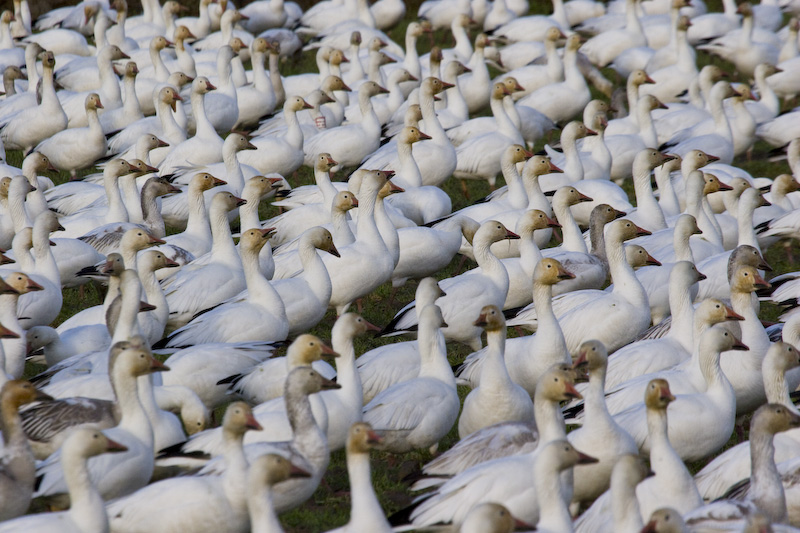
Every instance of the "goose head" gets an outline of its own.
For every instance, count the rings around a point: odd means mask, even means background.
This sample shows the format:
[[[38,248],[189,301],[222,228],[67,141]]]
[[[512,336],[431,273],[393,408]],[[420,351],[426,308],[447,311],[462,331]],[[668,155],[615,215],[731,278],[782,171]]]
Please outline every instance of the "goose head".
[[[543,211],[537,209],[533,209],[527,211],[518,219],[516,229],[521,238],[530,238],[535,231],[541,229],[560,227],[560,224],[546,215]]]
[[[545,445],[541,452],[541,460],[552,466],[558,472],[568,469],[580,464],[592,464],[600,461],[596,458],[588,455],[576,450],[568,440],[564,439],[557,439]]]
[[[432,304],[439,298],[446,295],[446,294],[440,287],[437,280],[432,277],[427,277],[420,280],[415,294],[415,298],[417,302],[423,309]]]
[[[425,306],[419,313],[419,322],[428,324],[432,327],[439,328],[445,328],[449,326],[444,320],[441,309],[437,304],[431,304]]]
[[[715,100],[721,101],[727,98],[736,96],[740,96],[740,93],[735,90],[729,82],[722,80],[724,81],[719,81],[714,84],[711,90],[710,97]]]
[[[655,511],[651,514],[649,522],[644,527],[640,533],[683,533],[687,531],[686,525],[680,514],[675,510],[671,508],[663,508]]]
[[[98,55],[98,57],[113,61],[125,59],[130,59],[130,56],[123,52],[118,46],[114,45],[107,45],[101,49]]]
[[[515,144],[506,148],[503,154],[503,164],[514,164],[522,162],[533,156],[533,154],[520,145]]]
[[[661,165],[668,161],[672,160],[676,156],[662,153],[656,149],[650,148],[646,148],[637,153],[633,164],[635,168],[642,170],[651,170],[656,167]]]
[[[218,186],[226,184],[227,182],[217,178],[206,172],[201,172],[191,178],[189,186],[190,190],[192,190],[200,192],[208,190]]]
[[[700,150],[690,150],[683,158],[683,163],[685,164],[688,171],[695,170],[703,167],[712,162],[720,160],[718,157],[708,154]]]
[[[432,46],[429,56],[430,68],[431,72],[435,72],[443,60],[443,53],[441,47],[437,46]]]
[[[242,40],[238,37],[233,37],[228,44],[231,48],[235,56],[238,56],[242,49],[246,48],[246,46]]]
[[[195,79],[180,71],[176,71],[169,75],[167,82],[168,84],[174,87],[181,88],[186,85],[192,82]]]
[[[551,401],[559,402],[574,399],[581,399],[582,395],[576,390],[574,386],[576,374],[570,365],[562,364],[555,364],[542,375],[538,381],[535,394],[537,398],[541,397]]]
[[[742,321],[744,318],[723,302],[714,298],[710,298],[705,300],[697,307],[695,316],[697,321],[711,325],[717,324],[726,321]]]
[[[745,18],[752,18],[753,14],[752,5],[748,2],[744,2],[739,4],[737,8],[737,13],[741,14]]]
[[[155,51],[157,53],[166,48],[174,46],[174,44],[162,36],[156,36],[151,40],[150,45],[150,50],[151,52]]]
[[[339,91],[346,91],[350,92],[351,90],[339,76],[330,75],[325,78],[321,86],[324,92]]]
[[[23,405],[37,401],[50,401],[54,399],[45,393],[37,390],[33,384],[26,380],[20,379],[15,379],[5,383],[0,391],[0,404],[3,409],[12,409],[16,411]]]
[[[505,328],[505,318],[501,310],[496,305],[487,305],[482,308],[478,317],[474,323],[475,326],[482,327],[487,331],[499,331]]]
[[[608,238],[611,239],[617,239],[622,242],[641,236],[650,235],[651,232],[639,227],[628,219],[620,219],[610,223]]]
[[[356,422],[351,427],[348,436],[346,448],[348,454],[368,454],[370,450],[383,442],[383,438],[376,432],[375,432],[370,424],[365,422]]]
[[[187,26],[183,25],[179,25],[175,30],[173,37],[176,43],[183,43],[184,40],[190,39],[194,40],[196,37]]]
[[[349,61],[346,57],[343,51],[337,49],[333,49],[330,53],[328,61],[331,66],[338,67],[342,63],[349,63]]]
[[[378,198],[383,199],[387,197],[392,194],[406,192],[403,188],[396,186],[391,180],[387,180],[386,182],[380,190],[378,194]]]
[[[511,240],[521,238],[517,234],[512,232],[505,227],[501,222],[493,220],[485,221],[476,233],[474,240],[478,242],[482,242],[489,244],[507,239]]]
[[[729,258],[728,267],[729,274],[728,277],[729,281],[733,272],[739,265],[748,265],[756,268],[760,270],[772,271],[771,267],[765,260],[758,249],[750,245],[741,245],[734,249]]]
[[[356,197],[352,192],[348,191],[341,191],[334,197],[333,204],[334,208],[340,211],[345,212],[358,206],[358,201]]]
[[[400,137],[398,142],[409,144],[412,144],[422,140],[428,140],[432,138],[418,129],[420,128],[412,126],[405,126],[401,132]]]
[[[111,276],[119,276],[124,270],[124,261],[122,255],[117,252],[113,252],[107,255],[106,260],[100,270],[101,273]]]
[[[64,229],[55,213],[51,211],[45,211],[38,215],[34,223],[34,227],[41,226],[45,228],[50,232],[59,231],[63,231]],[[51,246],[55,244],[52,242]]]
[[[387,94],[389,91],[381,86],[377,82],[369,81],[362,84],[359,88],[359,98],[362,94],[371,97],[381,94]]]
[[[569,142],[573,142],[578,139],[591,135],[596,135],[596,132],[590,129],[581,121],[572,121],[565,126],[561,133],[562,145],[565,141]]]
[[[323,354],[336,357],[338,354],[325,344],[317,337],[311,334],[302,334],[296,338],[289,347],[287,351],[287,356],[290,366],[308,366],[313,362],[321,359]]]
[[[0,181],[0,198],[7,199],[9,195],[9,191],[12,183],[12,178],[8,176],[4,176]]]
[[[511,94],[511,91],[507,88],[505,84],[499,82],[494,84],[492,89],[491,96],[492,100],[503,100],[504,97]]]
[[[180,266],[180,264],[166,256],[163,252],[152,250],[143,253],[139,259],[141,268],[143,272],[153,272],[162,268],[175,268]]]
[[[523,168],[523,172],[522,177],[525,179],[532,179],[545,174],[554,173],[563,173],[563,170],[553,164],[548,156],[534,155],[536,156],[530,156]]]
[[[682,32],[686,32],[692,25],[691,21],[689,17],[685,15],[681,15],[678,20],[677,25],[677,30]]]
[[[704,185],[703,194],[706,195],[717,192],[724,191],[732,191],[733,188],[719,180],[718,176],[708,173],[703,173]]]
[[[748,265],[740,265],[734,271],[730,283],[732,291],[749,293],[757,290],[770,288],[771,284],[769,283],[760,275],[755,267]]]
[[[771,64],[767,63],[761,63],[757,65],[754,72],[756,77],[762,76],[766,78],[777,73],[783,72],[783,69]],[[797,19],[793,18],[794,23],[796,24],[800,23]]]
[[[257,228],[253,228],[246,231],[241,234],[240,243],[242,250],[250,254],[258,254],[263,247],[268,241],[270,237],[274,234],[276,228],[267,228],[263,229]]]
[[[325,228],[317,226],[318,227],[311,228],[304,233],[305,237],[315,248],[326,252],[337,257],[341,257],[334,244],[332,234]]]
[[[774,434],[794,428],[800,427],[800,416],[794,413],[786,407],[779,404],[771,403],[762,406],[755,412],[751,421],[751,431],[757,430],[762,433]]]
[[[159,92],[159,101],[160,101],[170,106],[174,113],[176,110],[178,100],[179,101],[183,101],[183,98],[179,95],[177,90],[174,87],[168,86],[162,88]]]
[[[192,94],[205,94],[217,88],[204,76],[198,76],[192,83]]]
[[[498,503],[491,502],[480,504],[476,506],[467,514],[461,526],[460,531],[464,533],[511,533],[517,526],[525,528],[525,524],[514,518],[510,511],[503,505]]]
[[[459,61],[453,60],[448,63],[445,70],[445,76],[449,79],[455,79],[459,76],[463,74],[472,72],[472,70]]]
[[[4,25],[8,25],[15,20],[15,18],[13,14],[10,10],[4,10],[0,16],[0,23]]]
[[[547,41],[556,42],[560,39],[564,39],[567,37],[563,33],[559,28],[555,26],[551,26],[545,33],[545,40]]]
[[[335,339],[340,336],[348,338],[353,338],[364,334],[368,331],[378,332],[382,330],[365,319],[360,315],[356,313],[346,313],[337,318],[332,331],[332,337]],[[335,340],[333,342],[339,342]]]
[[[749,185],[742,190],[740,198],[740,206],[744,205],[749,209],[755,210],[758,207],[771,205],[771,203],[764,198],[760,190],[749,186]],[[744,178],[733,178],[736,180]]]
[[[29,277],[27,274],[20,272],[14,272],[7,276],[5,279],[6,284],[13,288],[19,295],[45,290],[42,286]]]
[[[123,249],[131,249],[138,251],[156,245],[165,244],[165,241],[159,239],[141,228],[132,228],[125,232],[121,241],[120,248]]]
[[[521,85],[516,78],[510,76],[505,78],[502,82],[508,92],[513,94],[513,93],[522,91],[526,90]]]
[[[153,173],[158,172],[158,168],[149,165],[140,159],[132,159],[128,161],[129,166],[133,169],[130,173],[137,176],[141,176],[149,173]],[[175,192],[179,192],[179,189],[175,188]]]
[[[124,69],[120,70],[115,67],[114,69],[117,74],[120,74],[129,79],[135,79],[138,74],[139,74],[139,70],[137,65],[134,61],[130,61],[126,63],[126,64]]]
[[[598,204],[593,209],[590,215],[590,226],[597,224],[605,225],[613,221],[626,215],[626,213],[616,209],[607,204]]]
[[[307,103],[301,96],[290,96],[284,104],[284,112],[290,112],[295,113],[301,110],[306,109],[311,109],[314,107]]]
[[[534,269],[533,275],[534,283],[549,285],[554,285],[561,281],[575,278],[574,274],[566,270],[558,260],[551,258],[542,258],[537,264]]]
[[[291,398],[300,395],[307,395],[319,392],[325,390],[339,389],[342,387],[334,382],[325,378],[315,370],[309,366],[302,366],[293,369],[286,378],[286,397]]]
[[[636,69],[629,74],[628,80],[628,84],[633,86],[638,87],[644,84],[654,84],[655,82],[644,70],[640,69]]]
[[[702,234],[702,230],[698,227],[696,219],[692,214],[681,214],[675,224],[675,231],[679,232],[683,236],[689,237],[687,236]]]
[[[576,33],[574,33],[568,37],[564,48],[565,52],[577,52],[581,45],[581,37]]]
[[[571,206],[577,204],[577,203],[593,201],[593,199],[579,192],[575,187],[569,186],[565,186],[558,189],[553,196],[553,205]]]
[[[675,400],[675,399],[670,390],[668,382],[664,379],[658,378],[652,380],[649,382],[645,391],[645,405],[650,410],[657,410],[661,411],[666,410],[669,403]]]
[[[220,20],[221,26],[228,25],[232,26],[239,22],[243,20],[249,20],[249,16],[245,15],[236,9],[230,9],[225,11]]]
[[[673,268],[674,275],[686,280],[693,284],[708,278],[707,276],[698,271],[694,263],[687,261],[677,261]],[[670,278],[673,274],[671,272]]]
[[[661,266],[661,263],[650,255],[644,247],[634,244],[625,246],[626,260],[632,268],[637,269],[646,266]]]
[[[245,136],[239,133],[231,133],[225,140],[223,147],[223,152],[227,152],[229,150],[234,153],[246,150],[255,150],[258,148],[250,142]]]
[[[780,341],[771,344],[764,358],[763,365],[765,377],[768,373],[766,368],[771,368],[773,376],[778,373],[782,375],[793,368],[800,366],[800,353],[795,347],[788,343]]]
[[[701,335],[699,342],[699,349],[701,353],[720,353],[731,350],[740,351],[747,351],[750,349],[732,334],[732,333],[721,326],[712,326]]]
[[[109,373],[116,375],[121,373],[122,375],[136,377],[150,374],[154,372],[164,371],[168,371],[169,367],[153,357],[148,347],[139,342],[139,339],[135,338],[127,341],[121,341],[114,344],[109,351]]]
[[[87,458],[96,456],[105,453],[117,453],[127,451],[127,447],[109,438],[98,429],[86,428],[79,428],[70,434],[64,442],[62,446],[62,453],[64,457],[80,457]]]
[[[681,156],[674,154],[668,154],[672,156],[672,159],[664,162],[661,167],[667,176],[672,172],[680,169],[682,165],[683,160]]]
[[[283,481],[293,478],[306,478],[311,477],[311,474],[305,470],[296,466],[289,460],[277,454],[265,454],[258,457],[251,462],[248,468],[249,485],[252,487],[251,491],[255,492],[255,488],[264,485],[271,487]]]
[[[103,105],[98,94],[96,93],[90,93],[85,100],[85,108],[87,112],[95,112],[99,109],[103,109]]]
[[[222,426],[225,433],[241,436],[249,430],[254,430],[259,431],[263,429],[254,416],[251,407],[246,403],[242,401],[238,401],[230,404],[226,410],[223,419]]]
[[[775,191],[784,194],[788,194],[795,191],[800,190],[800,183],[797,182],[792,175],[788,174],[781,174],[775,178],[772,187],[775,188]]]
[[[453,87],[453,85],[445,82],[437,78],[433,77],[428,77],[423,81],[422,86],[422,90],[426,92],[430,95],[435,95],[449,88]]]
[[[221,192],[217,192],[212,199],[210,212],[220,212],[218,211],[226,212],[230,211],[247,203],[245,199],[240,198],[229,192],[225,191]]]
[[[579,348],[577,353],[573,358],[575,368],[585,363],[590,374],[594,371],[606,368],[608,359],[607,351],[604,344],[597,340],[589,340],[582,343]]]

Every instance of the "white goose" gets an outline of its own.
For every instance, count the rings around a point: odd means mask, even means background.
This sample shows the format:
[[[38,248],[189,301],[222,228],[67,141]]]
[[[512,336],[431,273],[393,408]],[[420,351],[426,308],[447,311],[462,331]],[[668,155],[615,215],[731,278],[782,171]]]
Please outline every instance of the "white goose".
[[[122,453],[128,450],[126,446],[111,439],[98,430],[88,428],[75,432],[62,447],[62,467],[67,477],[67,484],[72,504],[69,511],[37,514],[2,523],[0,530],[17,531],[21,528],[33,532],[60,531],[73,533],[81,533],[92,530],[99,531],[108,531],[109,521],[103,506],[103,499],[91,477],[91,471],[87,463],[90,457],[109,452]],[[118,458],[112,455],[112,460]]]
[[[505,320],[500,309],[495,306],[485,306],[475,323],[483,326],[487,333],[487,353],[486,360],[481,368],[481,385],[471,391],[465,400],[458,424],[460,439],[483,428],[502,422],[529,421],[533,416],[533,404],[527,391],[512,381],[505,363]]]

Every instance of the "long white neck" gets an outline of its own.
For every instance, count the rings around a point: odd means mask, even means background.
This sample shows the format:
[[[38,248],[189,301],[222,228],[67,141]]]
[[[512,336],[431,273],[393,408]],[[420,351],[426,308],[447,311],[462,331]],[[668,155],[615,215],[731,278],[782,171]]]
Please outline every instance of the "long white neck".
[[[787,515],[786,499],[781,476],[775,463],[774,456],[775,450],[773,442],[773,435],[766,431],[755,431],[750,437],[751,466],[751,499],[762,513],[766,513],[770,520],[778,523],[785,522]]]
[[[646,165],[642,165],[634,169],[634,174],[633,178],[637,209],[638,212],[646,216],[647,223],[653,226],[646,229],[653,231],[661,230],[667,228],[665,217],[653,193],[650,178],[650,168]]]
[[[572,519],[562,497],[562,479],[558,470],[543,456],[538,456],[534,466],[536,491],[540,514],[537,529],[545,531],[570,531],[572,527]]]
[[[347,468],[350,481],[352,505],[349,527],[352,531],[391,531],[390,527],[372,485],[369,453],[347,453]]]
[[[108,517],[106,513],[103,499],[90,479],[88,464],[88,459],[84,456],[68,453],[62,455],[62,462],[65,479],[70,497],[70,508],[67,512],[74,523],[83,531],[106,531],[109,527]]]
[[[561,225],[563,238],[563,249],[581,253],[588,254],[588,250],[581,231],[571,212],[568,204],[563,201],[554,201],[553,206],[553,210],[558,221]]]

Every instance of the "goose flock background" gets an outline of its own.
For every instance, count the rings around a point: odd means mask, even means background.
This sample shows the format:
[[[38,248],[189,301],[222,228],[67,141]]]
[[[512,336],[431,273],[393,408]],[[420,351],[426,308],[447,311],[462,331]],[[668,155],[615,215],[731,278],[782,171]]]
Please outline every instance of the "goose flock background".
[[[800,271],[794,271],[800,222],[800,108],[792,109],[800,87],[798,0],[764,0],[759,4],[689,0],[552,0],[552,7],[521,0],[329,0],[311,5],[280,0],[175,2],[93,0],[32,15],[28,0],[14,0],[0,15],[0,55],[4,92],[0,99],[0,345],[0,532],[247,532],[312,531],[611,532],[800,531],[800,412],[795,405],[800,378]]]

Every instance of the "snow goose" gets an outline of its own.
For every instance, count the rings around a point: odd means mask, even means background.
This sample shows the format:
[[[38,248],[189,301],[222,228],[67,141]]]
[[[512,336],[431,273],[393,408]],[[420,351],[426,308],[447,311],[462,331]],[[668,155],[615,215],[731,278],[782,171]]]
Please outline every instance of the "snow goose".
[[[532,396],[542,375],[556,363],[571,363],[562,331],[552,310],[552,287],[562,280],[574,277],[556,259],[544,258],[539,261],[533,270],[533,302],[539,314],[539,327],[536,335],[507,340],[505,347],[505,362],[513,381],[521,386]],[[482,368],[487,362],[490,351],[483,349],[468,356],[458,373],[459,379],[478,386],[483,373]],[[535,361],[530,360],[529,353],[537,353]]]
[[[475,350],[481,349],[482,344],[480,339],[481,331],[469,318],[479,312],[484,305],[495,305],[502,308],[508,289],[508,274],[502,263],[490,250],[491,244],[504,239],[519,239],[518,235],[506,229],[503,224],[491,220],[483,223],[476,233],[473,239],[475,257],[481,270],[481,274],[464,274],[449,279],[443,282],[442,288],[447,294],[439,303],[448,325],[443,331],[446,338],[467,344]],[[407,313],[405,308],[396,315],[406,314],[392,326],[398,332],[412,328],[417,324],[416,314]],[[405,306],[410,309],[415,307],[415,301]]]
[[[736,410],[734,390],[729,381],[722,372],[720,365],[720,353],[729,350],[747,350],[746,346],[742,344],[729,332],[715,325],[700,336],[699,349],[699,360],[700,368],[706,387],[705,391],[692,394],[678,394],[673,407],[673,424],[670,433],[670,440],[677,454],[686,461],[698,460],[719,450],[728,440],[734,429]],[[641,403],[615,415],[615,420],[632,435],[640,449],[644,453],[649,453],[652,445],[647,436],[647,425]],[[711,418],[702,418],[707,412]]]
[[[579,121],[572,121],[562,129],[561,140],[563,155],[554,150],[545,148],[545,150],[559,168],[563,169],[563,175],[555,175],[547,176],[542,180],[542,187],[547,190],[551,190],[557,188],[561,185],[565,185],[582,180],[584,178],[583,167],[580,157],[576,141],[589,135],[595,135],[596,133],[583,123]]]
[[[161,527],[171,528],[186,523],[187,519],[193,522],[192,528],[198,531],[214,531],[223,526],[232,531],[245,531],[249,524],[246,501],[247,472],[249,464],[242,447],[245,433],[249,430],[259,430],[263,429],[255,419],[249,406],[243,402],[234,402],[227,407],[222,426],[224,444],[223,456],[226,463],[224,476],[186,476],[163,480],[107,505],[108,515],[114,531],[145,531],[157,524]]]
[[[378,194],[387,181],[388,174],[380,171],[366,171],[358,194],[360,214],[357,223],[357,240],[350,245],[339,249],[340,258],[323,258],[330,276],[333,288],[329,305],[337,309],[337,315],[343,314],[354,300],[368,294],[383,283],[389,280],[395,263],[393,257],[383,240],[376,224],[375,212]]]
[[[460,439],[483,428],[497,423],[509,421],[527,421],[533,418],[533,404],[527,391],[512,381],[505,363],[504,357],[506,339],[505,320],[500,309],[490,305],[483,308],[476,322],[487,331],[487,351],[486,360],[481,367],[481,385],[471,391],[465,400],[458,426]]]
[[[100,494],[106,499],[116,498],[134,492],[148,483],[153,471],[153,430],[140,400],[137,384],[138,376],[169,369],[150,355],[149,350],[139,347],[137,343],[125,343],[112,347],[112,351],[119,351],[119,360],[114,366],[114,373],[111,377],[115,384],[114,389],[118,397],[121,415],[119,425],[106,431],[107,435],[127,447],[125,455],[93,461],[89,467],[88,477],[95,483]],[[38,466],[38,474],[41,478],[36,495],[54,497],[68,489],[67,478],[68,469],[58,462],[67,449],[63,447]]]
[[[0,416],[3,428],[3,447],[0,456],[3,466],[0,476],[0,492],[3,496],[4,502],[0,516],[4,521],[26,513],[30,503],[35,481],[35,461],[22,426],[19,410],[23,405],[33,402],[51,399],[49,396],[37,390],[30,382],[22,380],[6,381],[0,392]]]
[[[172,148],[159,166],[161,172],[166,173],[174,171],[178,167],[184,165],[188,162],[194,165],[203,165],[216,163],[222,160],[223,139],[216,132],[214,126],[207,115],[205,104],[206,94],[216,88],[206,77],[201,76],[192,81],[191,102],[192,114],[196,124],[196,131],[195,136]],[[213,109],[213,104],[209,101],[208,109]]]
[[[20,272],[15,272],[5,277],[6,281],[0,286],[0,321],[4,327],[20,336],[16,337],[2,338],[2,347],[4,354],[4,362],[6,374],[13,377],[21,377],[24,371],[26,350],[24,344],[23,326],[17,317],[18,301],[21,296],[36,291],[40,291],[44,288],[25,274]]]
[[[599,462],[589,465],[576,467],[572,502],[576,504],[592,501],[608,489],[614,465],[626,454],[634,454],[638,452],[636,441],[610,416],[604,399],[605,381],[608,359],[605,347],[599,341],[587,341],[582,344],[576,358],[576,367],[584,361],[588,363],[589,386],[584,395],[588,413],[582,426],[568,434],[568,439],[574,446],[584,449],[594,449]]]
[[[521,98],[548,83],[557,83],[563,81],[563,64],[557,50],[557,41],[565,37],[557,27],[553,26],[547,30],[543,53],[541,45],[537,43],[516,43],[517,47],[523,50],[531,50],[531,46],[537,46],[535,54],[525,55],[520,64],[516,63],[513,58],[507,56],[514,54],[510,49],[516,45],[505,46],[501,52],[501,58],[505,66],[511,69],[508,74],[516,79],[523,88],[517,95],[515,99]],[[546,57],[547,65],[528,64],[543,55]]]
[[[188,190],[189,216],[184,232],[174,235],[166,236],[165,241],[170,245],[182,248],[190,253],[196,258],[210,251],[212,242],[208,216],[205,205],[204,192],[218,186],[227,184],[227,182],[219,179],[206,172],[199,172],[190,179]]]
[[[502,501],[516,517],[527,522],[536,522],[540,515],[539,499],[536,494],[534,480],[534,466],[540,451],[549,443],[566,438],[566,432],[558,401],[581,396],[573,387],[574,374],[558,365],[553,367],[543,375],[534,400],[534,409],[539,438],[536,447],[526,450],[523,454],[481,462],[448,479],[415,508],[411,514],[411,522],[417,527],[438,523],[461,523],[471,508],[480,503],[491,501]],[[482,431],[489,431],[501,425],[488,428]],[[558,491],[561,498],[564,491]],[[478,453],[486,453],[485,448]]]
[[[183,100],[175,86],[168,85],[161,88],[153,97],[156,102],[155,117],[147,117],[130,124],[124,129],[109,139],[109,153],[121,153],[125,152],[138,143],[142,136],[146,134],[157,134],[168,142],[167,146],[177,146],[187,139],[186,131],[183,126],[179,125],[172,113],[177,110],[177,102]],[[159,161],[165,157],[165,147],[156,147],[160,149],[153,152],[153,157]]]
[[[269,42],[263,38],[258,38],[253,41],[251,49],[251,62],[253,70],[253,83],[237,89],[237,101],[239,109],[239,116],[234,128],[250,127],[256,126],[261,118],[272,113],[275,108],[277,100],[270,80],[265,68],[265,62],[268,58]]]
[[[69,171],[74,179],[77,175],[77,171],[91,166],[106,153],[107,145],[97,114],[97,109],[104,108],[97,93],[91,93],[86,97],[85,108],[88,119],[88,127],[82,128],[72,128],[73,131],[62,131],[47,138],[34,149],[46,156],[55,167],[63,171]]]
[[[516,103],[538,110],[554,122],[559,123],[566,122],[582,111],[591,98],[587,85],[577,65],[577,51],[580,46],[580,37],[573,35],[568,38],[564,54],[564,67],[565,81],[558,83],[554,83],[544,86],[521,99]]]
[[[165,280],[163,285],[170,310],[170,326],[182,325],[186,323],[198,312],[211,307],[241,292],[245,287],[244,273],[242,269],[242,263],[233,242],[227,217],[227,212],[242,205],[245,201],[228,192],[218,192],[212,200],[209,214],[212,236],[212,245],[209,260],[201,266],[187,265]],[[211,290],[207,283],[217,286]]]
[[[20,149],[27,153],[41,142],[50,138],[67,127],[67,118],[56,93],[53,71],[55,64],[53,52],[44,52],[42,56],[42,96],[40,105],[30,109],[24,109],[4,119],[0,125],[2,129],[1,137],[6,149]]]
[[[273,172],[286,176],[290,175],[303,164],[303,132],[297,119],[297,112],[303,109],[312,109],[311,105],[297,95],[287,98],[283,106],[284,116],[288,129],[284,138],[263,135],[255,138],[251,141],[258,150],[241,154],[240,161],[244,164],[255,166],[260,173],[267,174]]]
[[[725,39],[719,39],[698,47],[733,63],[738,71],[747,76],[752,77],[756,66],[761,63],[778,64],[779,49],[770,43],[754,40],[754,32],[753,9],[750,3],[746,2],[739,5],[736,11],[742,15],[742,30],[732,43]]]
[[[322,151],[328,151],[339,164],[346,167],[352,167],[359,164],[379,147],[380,129],[380,122],[373,108],[371,97],[389,92],[374,81],[368,81],[361,85],[358,92],[361,121],[357,124],[347,125],[322,131],[313,137],[304,145],[305,159],[304,163],[310,167],[316,155]]]
[[[440,331],[434,344],[420,351],[421,363],[419,373],[416,378],[393,385],[376,395],[363,409],[365,421],[382,430],[390,430],[386,436],[382,449],[394,453],[402,453],[416,449],[437,448],[439,440],[450,431],[458,416],[459,402],[452,371],[447,361],[443,335]],[[438,317],[438,327],[444,324],[441,311],[437,305],[429,305],[420,312]],[[431,405],[436,405],[436,410],[430,410]],[[433,320],[424,320],[436,324]]]
[[[437,342],[438,334],[438,325],[433,315],[427,315],[428,319],[434,322],[418,328],[417,340],[390,344],[375,348],[359,357],[357,364],[361,378],[364,395],[364,404],[368,403],[380,392],[394,384],[418,376],[420,360],[419,354],[421,341],[423,346],[430,346]],[[427,277],[419,281],[415,295],[419,305],[423,308],[433,304],[440,297],[444,295],[435,278]],[[389,324],[384,328],[390,330],[393,326]],[[391,360],[391,364],[386,363]]]
[[[106,531],[110,525],[103,504],[102,496],[98,492],[95,481],[91,478],[91,470],[88,465],[88,458],[109,452],[122,453],[128,451],[127,447],[113,440],[98,430],[86,428],[77,432],[64,443],[61,463],[67,479],[67,486],[72,504],[68,512],[44,513],[27,516],[3,523],[0,529],[11,532],[21,529],[33,532],[42,532],[56,530],[66,532],[82,533],[86,531]]]
[[[621,533],[631,533],[640,532],[644,524],[640,515],[638,502],[636,496],[636,486],[652,474],[644,461],[637,453],[621,455],[613,467],[610,483],[610,491],[612,502],[612,510],[615,530]]]
[[[73,355],[99,350],[110,348],[110,338],[104,326],[88,330],[79,330],[61,336],[55,329],[48,326],[34,326],[27,330],[26,335],[31,351],[43,350],[46,364],[51,366]]]
[[[380,533],[390,533],[392,529],[376,496],[372,484],[369,461],[369,449],[378,448],[382,444],[383,438],[373,430],[370,424],[360,422],[352,425],[349,431],[347,443],[347,466],[351,489],[352,503],[350,521],[345,525],[328,533],[353,533],[363,531],[374,531]]]
[[[615,280],[612,292],[593,298],[571,309],[558,319],[564,333],[568,350],[573,351],[586,339],[595,338],[605,344],[611,353],[632,340],[649,325],[649,308],[646,295],[632,268],[626,261],[623,241],[649,232],[624,219],[620,219],[610,223],[606,239],[606,251],[608,258],[610,276]],[[599,314],[600,309],[605,309]],[[613,312],[608,311],[613,308]]]
[[[484,179],[488,181],[491,188],[494,188],[497,174],[502,170],[502,157],[506,149],[510,146],[524,145],[524,140],[518,130],[510,120],[503,106],[503,98],[508,92],[504,84],[496,83],[491,94],[491,106],[493,115],[498,124],[497,130],[470,138],[457,147],[456,152],[458,163],[453,175],[460,179]],[[462,184],[462,190],[466,190],[466,185]]]
[[[271,341],[284,340],[289,332],[289,325],[285,308],[282,299],[270,282],[264,278],[259,268],[258,254],[268,238],[272,228],[266,230],[252,229],[243,234],[243,242],[241,263],[247,288],[247,297],[237,296],[204,313],[196,315],[184,326],[178,329],[169,336],[163,346],[170,347],[183,347],[200,343],[218,342]],[[212,265],[207,265],[203,276],[207,276],[221,268],[226,268],[223,263],[216,263],[216,270],[206,270]],[[179,290],[186,290],[190,287],[185,285]],[[196,278],[199,272],[189,274]]]
[[[389,205],[398,209],[408,218],[421,225],[437,220],[452,212],[452,202],[448,195],[438,187],[424,185],[421,173],[412,152],[412,145],[419,141],[432,138],[415,127],[410,126],[404,128],[398,140],[398,161],[400,166],[395,169],[394,183],[405,190],[404,194],[390,196],[388,200]]]
[[[751,466],[748,443],[744,442],[737,445],[721,454],[694,476],[701,494],[707,502],[722,497],[741,480],[748,477]],[[790,411],[795,412],[792,402],[785,399],[788,390],[785,372],[796,366],[798,359],[798,352],[791,344],[778,342],[771,346],[763,362],[765,388],[768,392],[770,402],[783,404]],[[774,441],[775,458],[778,463],[795,459],[798,431],[789,431],[776,437]]]
[[[723,513],[726,525],[734,521],[740,521],[753,512],[759,511],[776,523],[784,523],[788,520],[786,495],[779,470],[775,463],[775,449],[773,441],[777,433],[800,427],[800,415],[783,405],[777,404],[767,404],[760,407],[754,414],[750,424],[750,439],[751,475],[745,487],[738,487],[737,494],[731,499],[724,498],[689,512],[686,516],[687,523],[694,528],[711,527],[720,520],[718,513]]]
[[[453,174],[456,167],[457,161],[455,149],[448,138],[437,117],[434,105],[434,97],[451,86],[437,78],[429,77],[422,81],[419,93],[419,104],[425,125],[421,129],[431,136],[431,140],[417,143],[413,150],[416,154],[415,159],[418,165],[425,185],[440,185]],[[390,168],[394,169],[398,167],[394,149],[389,143],[365,160],[361,168]]]
[[[167,301],[156,277],[156,271],[163,268],[173,268],[181,266],[176,262],[170,259],[162,251],[152,250],[143,253],[139,260],[139,275],[144,291],[145,301],[152,306],[156,306],[154,310],[142,313],[137,318],[143,335],[151,345],[163,337],[169,314]]]
[[[100,122],[104,132],[107,135],[111,133],[121,131],[130,124],[140,119],[144,118],[138,99],[135,93],[135,79],[139,72],[136,63],[131,61],[127,63],[125,67],[123,83],[124,95],[121,106],[115,109],[109,109],[100,116]]]
[[[668,436],[668,426],[667,407],[674,399],[667,381],[662,379],[654,379],[648,384],[645,394],[645,403],[647,407],[648,431],[651,435],[650,465],[655,475],[639,483],[635,490],[642,516],[649,516],[652,510],[668,505],[684,512],[688,512],[702,504],[698,491],[686,467],[671,445]],[[575,523],[575,531],[580,533],[606,531],[613,522],[611,494],[607,491],[596,500],[589,509],[580,516]]]
[[[283,531],[274,508],[273,501],[272,487],[276,484],[294,478],[302,478],[311,477],[308,472],[292,464],[290,460],[276,454],[266,454],[255,459],[250,464],[248,475],[248,506],[250,522],[250,532],[255,533],[278,533]]]
[[[590,39],[579,48],[588,57],[591,62],[599,67],[605,67],[620,54],[631,47],[645,46],[647,42],[637,13],[635,0],[629,0],[625,1],[626,24],[625,29],[606,31]]]

